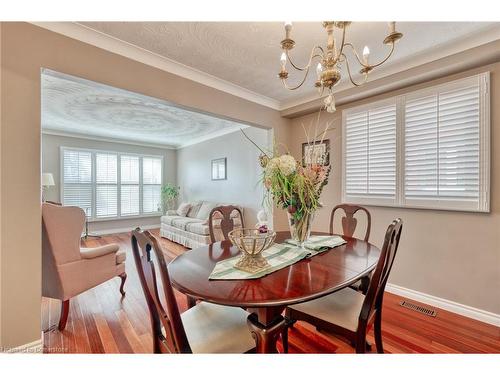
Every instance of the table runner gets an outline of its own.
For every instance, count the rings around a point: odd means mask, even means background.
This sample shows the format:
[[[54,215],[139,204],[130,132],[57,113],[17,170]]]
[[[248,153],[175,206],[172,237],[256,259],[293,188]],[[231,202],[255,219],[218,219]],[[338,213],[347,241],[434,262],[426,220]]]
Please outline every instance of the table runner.
[[[346,241],[339,236],[311,236],[309,240],[304,244],[304,248],[295,245],[293,241],[287,241],[282,244],[274,244],[262,253],[268,262],[269,266],[255,273],[250,273],[233,267],[238,261],[241,255],[218,262],[209,277],[209,280],[225,280],[254,279],[259,278],[293,264],[307,257],[311,257],[328,250],[346,243]]]

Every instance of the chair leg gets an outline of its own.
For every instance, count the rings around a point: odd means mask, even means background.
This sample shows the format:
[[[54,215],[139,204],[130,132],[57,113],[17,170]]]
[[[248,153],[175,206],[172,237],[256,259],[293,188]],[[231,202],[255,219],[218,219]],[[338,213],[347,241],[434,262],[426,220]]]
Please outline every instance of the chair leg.
[[[69,298],[68,300],[62,301],[61,308],[60,318],[58,326],[58,328],[61,332],[62,331],[65,329],[69,313]]]
[[[190,296],[186,296],[187,298],[187,305],[188,309],[189,309],[196,306],[196,301],[197,303],[196,299]]]
[[[282,338],[283,350],[284,353],[288,353],[288,330],[289,328],[286,324],[281,334]]]
[[[125,272],[119,275],[119,277],[121,278],[120,293],[123,295],[121,296],[125,296],[124,286],[127,276],[127,275]]]
[[[356,353],[366,353],[366,332],[365,328],[360,330],[359,329],[356,335],[355,347]]]
[[[285,318],[285,327],[282,333],[282,335],[283,349],[284,353],[288,353],[288,330],[293,327],[293,326],[296,322],[296,320],[291,318],[288,314],[290,313],[287,309],[285,312],[284,320]]]
[[[377,310],[375,314],[374,327],[374,333],[377,351],[377,353],[382,354],[384,353],[383,345],[382,341],[381,322],[382,319],[381,310]]]

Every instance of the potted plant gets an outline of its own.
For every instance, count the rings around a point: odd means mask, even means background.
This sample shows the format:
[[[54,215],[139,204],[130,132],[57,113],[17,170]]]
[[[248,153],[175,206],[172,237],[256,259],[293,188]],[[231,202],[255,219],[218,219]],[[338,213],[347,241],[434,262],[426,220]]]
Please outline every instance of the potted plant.
[[[167,210],[175,208],[174,207],[174,205],[175,201],[179,195],[179,193],[180,187],[170,183],[166,183],[168,184],[163,185],[161,189],[161,193],[162,207],[164,214]]]

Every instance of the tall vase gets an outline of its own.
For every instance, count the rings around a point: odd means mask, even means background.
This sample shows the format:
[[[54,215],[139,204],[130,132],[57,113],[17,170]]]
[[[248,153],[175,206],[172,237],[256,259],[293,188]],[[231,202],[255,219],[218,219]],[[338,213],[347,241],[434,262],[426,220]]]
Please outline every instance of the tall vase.
[[[312,225],[312,222],[314,218],[314,212],[306,213],[300,217],[298,220],[294,215],[287,212],[290,231],[292,239],[297,242],[298,246],[303,247],[304,242],[309,239]]]

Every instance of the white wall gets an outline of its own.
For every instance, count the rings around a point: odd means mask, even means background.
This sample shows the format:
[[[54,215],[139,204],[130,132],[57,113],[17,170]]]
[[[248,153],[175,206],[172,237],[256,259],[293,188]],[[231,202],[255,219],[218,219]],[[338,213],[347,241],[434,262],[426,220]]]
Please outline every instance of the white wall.
[[[60,194],[60,146],[125,152],[154,155],[160,155],[164,157],[163,183],[175,183],[176,179],[177,165],[176,151],[171,149],[163,149],[154,147],[150,147],[99,141],[79,138],[42,134],[42,173],[53,173],[56,186],[49,188],[45,195],[47,200],[56,201],[61,201]],[[97,233],[114,232],[124,229],[128,230],[140,226],[160,226],[160,217],[148,217],[150,218],[110,220],[95,222],[89,224],[89,231]]]
[[[260,151],[253,145],[238,131],[194,145],[179,149],[177,153],[178,166],[177,171],[177,182],[181,189],[181,201],[207,200],[222,203],[228,203],[240,205],[244,207],[245,226],[252,227],[256,222],[256,214],[263,206],[263,188],[260,182],[261,170],[258,160]],[[211,160],[227,157],[227,180],[211,181]],[[267,149],[268,141],[268,131],[257,128],[246,128],[245,133],[263,149]]]

